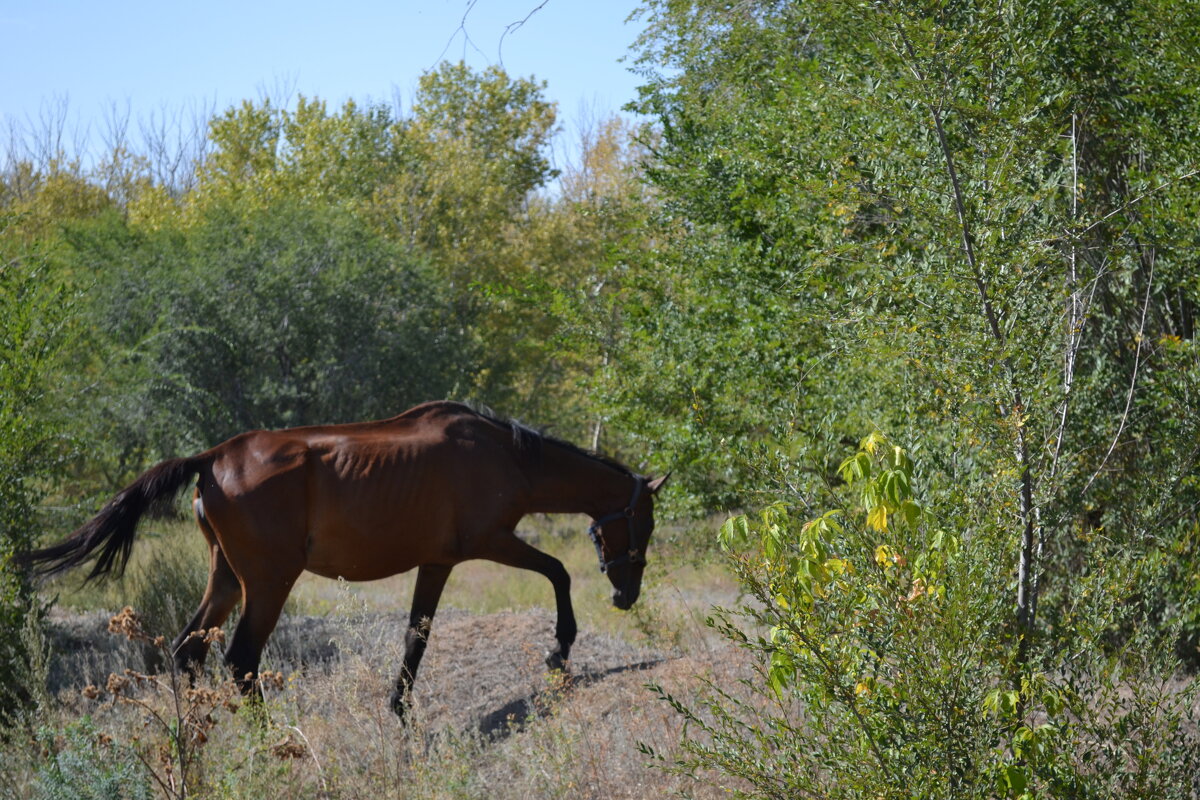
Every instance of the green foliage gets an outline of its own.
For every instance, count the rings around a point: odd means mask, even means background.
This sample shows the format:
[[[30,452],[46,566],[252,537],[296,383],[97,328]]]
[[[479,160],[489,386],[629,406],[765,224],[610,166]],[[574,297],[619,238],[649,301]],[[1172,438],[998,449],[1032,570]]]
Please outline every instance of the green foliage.
[[[555,120],[555,108],[541,97],[542,85],[523,79],[512,80],[496,66],[476,75],[463,64],[446,64],[422,77],[414,103],[413,117],[405,132],[404,145],[413,165],[420,165],[398,180],[389,195],[392,223],[400,228],[401,235],[441,254],[446,277],[461,285],[472,280],[491,280],[503,258],[503,235],[529,194],[554,176],[544,152]]]
[[[156,378],[138,387],[149,394],[140,405],[171,415],[160,422],[160,431],[190,431],[188,442],[157,442],[160,452],[205,446],[244,429],[387,417],[415,402],[448,393],[474,361],[444,310],[445,300],[423,263],[375,234],[349,212],[282,203],[255,215],[216,214],[189,230],[184,265],[175,265],[176,284],[156,287],[162,292],[154,300],[160,310],[153,326],[120,343],[146,355],[145,369]],[[142,266],[135,261],[126,269],[136,274]],[[118,274],[116,293],[128,284]]]
[[[36,256],[12,256],[0,265],[0,718],[7,719],[20,701],[30,696],[30,665],[29,638],[23,634],[31,624],[37,624],[38,604],[26,575],[12,562],[13,555],[31,547],[42,527],[36,507],[48,481],[60,468],[59,422],[48,399],[57,355],[67,335],[69,294],[62,288],[46,282],[44,268]]]
[[[695,709],[658,690],[693,726],[685,746],[690,756],[666,767],[685,772],[711,768],[746,781],[746,797],[911,798],[1192,797],[1200,747],[1194,737],[1196,689],[1172,682],[1173,656],[1163,654],[1161,636],[1139,635],[1109,656],[1090,638],[1103,635],[1103,625],[1080,625],[1074,645],[1041,670],[1010,681],[1017,650],[1001,614],[1009,588],[994,566],[1004,552],[982,536],[961,540],[951,524],[959,512],[922,503],[922,477],[905,451],[876,432],[840,465],[845,484],[826,493],[841,507],[820,513],[773,505],[754,516],[732,516],[719,536],[750,599],[737,615],[719,611],[711,623],[735,643],[762,656],[761,682],[738,688],[713,686],[708,705]],[[1099,585],[1090,582],[1077,598],[1079,612],[1110,620],[1124,588],[1112,568],[1093,565],[1107,576]]]
[[[89,436],[106,447],[118,481],[154,458],[203,448],[245,429],[391,416],[411,404],[448,393],[468,381],[475,360],[425,262],[375,233],[350,211],[282,202],[261,212],[214,211],[182,233],[138,232],[114,216],[68,229],[66,267],[91,284],[87,312],[98,336],[92,348],[75,354],[79,386],[74,401],[88,405]]]
[[[647,170],[663,198],[662,247],[648,254],[654,276],[629,303],[633,332],[626,340],[628,418],[683,452],[684,483],[712,504],[743,504],[767,487],[795,493],[817,485],[834,466],[797,464],[790,454],[814,446],[823,450],[868,425],[904,432],[925,449],[941,476],[929,487],[938,497],[969,489],[970,528],[1007,532],[1021,620],[1056,617],[1094,532],[1117,538],[1134,560],[1185,539],[1198,465],[1193,394],[1164,386],[1194,373],[1197,139],[1171,108],[1199,112],[1183,66],[1200,58],[1200,37],[1172,15],[1196,13],[1177,4],[856,4],[843,2],[727,4],[650,2],[641,58],[648,80],[637,108],[658,118],[662,137]]]
[[[625,426],[608,424],[622,413],[620,392],[633,361],[621,358],[621,341],[627,330],[625,297],[639,279],[640,253],[650,240],[649,218],[654,204],[652,193],[640,179],[639,163],[647,151],[634,140],[635,129],[616,117],[605,120],[581,136],[581,162],[564,170],[558,197],[540,197],[531,202],[527,224],[521,231],[516,258],[525,265],[517,280],[485,287],[507,318],[520,318],[520,333],[505,345],[516,364],[515,376],[520,407],[529,409],[529,419],[553,419],[567,438],[600,446],[638,460],[666,447],[629,437]]]
[[[144,159],[121,149],[91,175],[76,168],[14,166],[6,177],[9,244],[37,241],[45,252],[48,272],[82,294],[86,345],[70,350],[61,388],[95,448],[79,459],[80,487],[117,486],[155,459],[205,447],[245,429],[387,417],[423,400],[447,396],[483,400],[504,409],[523,397],[553,414],[547,380],[564,381],[560,369],[546,369],[555,354],[531,345],[556,324],[542,307],[511,302],[513,287],[527,284],[532,266],[554,262],[561,247],[547,232],[578,211],[531,214],[530,195],[553,176],[546,151],[556,116],[535,81],[510,78],[498,67],[477,73],[462,65],[445,64],[425,76],[407,116],[385,106],[349,103],[332,112],[318,99],[300,98],[292,109],[264,100],[231,108],[210,122],[208,154],[188,192],[147,183]],[[605,232],[587,228],[580,235],[598,239]]]
[[[647,256],[660,280],[632,300],[630,417],[686,451],[684,483],[729,506],[785,498],[756,523],[734,520],[724,538],[761,548],[738,568],[769,634],[758,642],[772,695],[799,704],[794,715],[712,706],[710,764],[749,779],[763,794],[830,796],[1187,796],[1195,790],[1172,766],[1195,758],[1186,735],[1187,698],[1162,683],[1179,665],[1168,637],[1194,642],[1195,486],[1200,464],[1194,403],[1196,272],[1195,188],[1200,142],[1184,120],[1200,112],[1186,65],[1200,57],[1194,6],[1175,3],[982,3],[714,2],[649,2],[640,62],[648,79],[637,108],[656,117],[662,133],[647,172],[662,195],[662,247]],[[911,466],[869,439],[849,461],[834,457],[838,444],[863,427],[892,431],[918,446],[925,469],[919,506]],[[1118,731],[1136,726],[1142,702],[1167,708],[1144,762],[1128,758]],[[797,786],[771,783],[772,767]]]
[[[35,796],[39,800],[150,800],[154,794],[144,768],[131,749],[115,743],[99,732],[87,717],[71,725],[64,731],[41,731],[40,745],[54,755],[39,771]]]
[[[804,794],[850,797],[876,790],[925,797],[965,797],[997,743],[998,732],[978,710],[987,690],[1003,679],[1003,635],[993,612],[1004,585],[986,567],[993,555],[982,541],[964,542],[913,498],[913,465],[904,451],[875,433],[840,467],[848,485],[839,495],[844,506],[798,524],[784,506],[770,506],[757,521],[734,516],[721,530],[722,545],[743,555],[733,562],[743,584],[764,607],[751,613],[768,633],[753,641],[724,620],[725,631],[768,656],[766,684],[779,699],[800,703],[802,723],[786,733],[787,739],[818,741],[779,777]]]
[[[616,121],[597,127],[554,193],[548,149],[557,119],[538,82],[446,63],[422,77],[411,110],[353,104],[245,102],[210,121],[209,150],[188,187],[155,184],[144,157],[119,146],[91,172],[60,152],[41,164],[9,163],[0,181],[4,371],[0,375],[0,557],[33,541],[38,501],[50,490],[64,506],[165,456],[200,449],[243,429],[382,417],[434,396],[471,398],[676,470],[670,504],[688,513],[760,506],[761,512],[732,518],[720,537],[748,594],[750,629],[718,614],[719,629],[763,657],[762,679],[743,695],[722,685],[707,710],[672,702],[705,737],[689,739],[693,762],[744,778],[752,795],[860,797],[1193,797],[1196,754],[1191,692],[1171,677],[1199,642],[1200,356],[1195,337],[1200,96],[1192,73],[1200,57],[1200,11],[1189,0],[1001,3],[649,0],[638,64],[647,80],[635,107],[655,120],[636,143]],[[53,437],[61,416],[91,444],[74,462],[74,481],[56,482]],[[6,632],[30,614],[30,588],[7,569],[0,590]],[[78,295],[82,337],[54,360],[66,300]],[[864,429],[893,432],[868,436],[848,459],[844,451]]]

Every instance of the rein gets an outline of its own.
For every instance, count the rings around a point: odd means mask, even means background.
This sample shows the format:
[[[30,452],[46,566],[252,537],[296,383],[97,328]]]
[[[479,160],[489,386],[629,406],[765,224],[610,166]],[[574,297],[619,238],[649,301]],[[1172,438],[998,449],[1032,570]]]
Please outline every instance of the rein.
[[[588,533],[593,541],[596,550],[601,572],[606,573],[609,568],[627,563],[635,565],[645,565],[646,561],[643,549],[637,544],[632,523],[635,514],[634,510],[642,492],[645,482],[643,478],[638,477],[635,481],[632,497],[628,505],[622,510],[608,514],[594,521],[588,528]],[[600,530],[603,525],[622,518],[626,519],[629,532],[629,549],[608,562],[604,558]]]

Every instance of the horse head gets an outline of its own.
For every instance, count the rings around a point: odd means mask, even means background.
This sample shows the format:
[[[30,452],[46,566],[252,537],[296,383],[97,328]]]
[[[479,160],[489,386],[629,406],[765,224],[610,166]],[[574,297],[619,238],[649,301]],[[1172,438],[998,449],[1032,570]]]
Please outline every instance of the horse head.
[[[605,573],[613,586],[612,599],[614,607],[627,611],[638,599],[646,561],[646,552],[654,527],[654,497],[669,477],[669,473],[656,479],[637,476],[629,504],[623,509],[597,519],[588,530],[596,546],[601,571]]]

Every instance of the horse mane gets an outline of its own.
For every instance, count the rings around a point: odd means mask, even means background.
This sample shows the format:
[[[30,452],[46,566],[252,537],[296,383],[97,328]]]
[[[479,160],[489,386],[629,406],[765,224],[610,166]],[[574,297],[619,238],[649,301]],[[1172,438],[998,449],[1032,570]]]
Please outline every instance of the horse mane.
[[[467,406],[476,415],[499,426],[510,428],[514,447],[519,457],[535,465],[540,465],[544,446],[548,444],[562,448],[571,452],[601,463],[624,474],[635,477],[633,471],[613,458],[599,452],[581,447],[571,442],[551,435],[544,429],[537,429],[525,424],[514,418],[506,418],[498,415],[486,406]]]
[[[545,433],[539,434],[543,441],[599,462],[622,473],[631,477],[636,477],[635,473],[629,468],[612,457],[593,450],[581,447],[571,442],[551,436]]]

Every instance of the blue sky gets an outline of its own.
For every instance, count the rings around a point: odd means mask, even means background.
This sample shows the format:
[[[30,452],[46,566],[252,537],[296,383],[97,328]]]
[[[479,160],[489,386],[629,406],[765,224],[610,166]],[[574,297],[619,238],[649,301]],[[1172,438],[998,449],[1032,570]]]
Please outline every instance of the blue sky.
[[[287,90],[340,105],[345,99],[391,101],[398,95],[407,107],[420,74],[443,60],[464,59],[477,68],[502,62],[510,74],[546,80],[546,95],[559,103],[559,117],[569,131],[579,120],[615,112],[634,95],[639,80],[620,62],[640,29],[639,22],[626,23],[638,0],[457,0],[347,0],[334,4],[306,0],[185,3],[174,0],[61,0],[0,0],[0,27],[5,45],[0,50],[2,142],[13,123],[36,126],[42,115],[66,103],[69,130],[95,139],[114,107],[134,120],[187,108],[225,108],[237,102]],[[530,15],[526,23],[504,36],[505,27]]]

